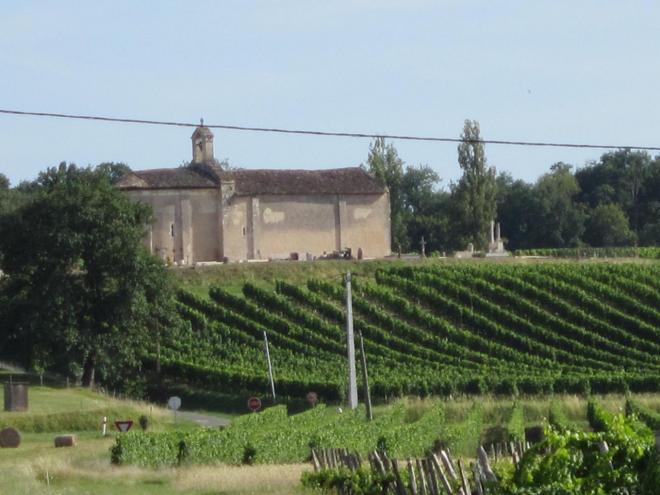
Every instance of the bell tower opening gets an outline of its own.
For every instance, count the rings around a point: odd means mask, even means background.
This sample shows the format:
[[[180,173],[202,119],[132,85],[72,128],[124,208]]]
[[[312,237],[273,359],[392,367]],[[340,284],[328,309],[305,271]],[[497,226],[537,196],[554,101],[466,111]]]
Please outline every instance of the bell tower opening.
[[[213,144],[214,135],[208,127],[204,126],[204,120],[200,118],[200,125],[196,128],[191,137],[192,143],[192,163],[214,163],[215,161],[214,157]]]

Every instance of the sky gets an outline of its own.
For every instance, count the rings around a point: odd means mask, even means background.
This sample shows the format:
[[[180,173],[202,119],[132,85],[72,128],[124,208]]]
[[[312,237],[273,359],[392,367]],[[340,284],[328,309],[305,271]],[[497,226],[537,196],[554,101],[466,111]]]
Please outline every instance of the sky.
[[[479,121],[484,139],[548,141],[660,147],[660,1],[504,1],[344,0],[252,1],[56,1],[0,0],[0,109],[176,121],[252,126],[446,137],[460,137],[465,118]],[[14,183],[35,178],[39,171],[64,161],[90,166],[106,161],[123,162],[135,170],[178,166],[191,159],[191,129],[0,115],[0,171]],[[242,168],[332,168],[358,165],[366,160],[370,139],[298,136],[219,130],[215,132],[215,156]],[[580,167],[600,156],[600,150],[485,146],[489,165],[531,182],[560,160]],[[442,178],[444,187],[461,176],[455,144],[393,141],[406,164],[431,166]]]

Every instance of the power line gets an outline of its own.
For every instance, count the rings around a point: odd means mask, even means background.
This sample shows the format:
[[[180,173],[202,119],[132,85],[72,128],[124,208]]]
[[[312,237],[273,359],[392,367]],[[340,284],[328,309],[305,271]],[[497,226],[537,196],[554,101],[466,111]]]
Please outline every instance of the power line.
[[[465,141],[461,138],[439,137],[368,133],[336,132],[311,130],[306,130],[260,127],[243,126],[220,124],[203,124],[209,128],[242,131],[261,132],[336,137],[359,138],[382,138],[398,140],[459,143]],[[110,122],[140,124],[188,127],[196,127],[200,124],[193,123],[126,118],[116,118],[100,116],[79,115],[43,112],[35,112],[0,109],[1,114],[86,120]],[[531,141],[502,140],[484,139],[480,140],[468,140],[474,143],[521,146],[543,147],[579,148],[602,149],[632,149],[650,151],[660,151],[660,146],[607,145],[599,144],[566,143]]]

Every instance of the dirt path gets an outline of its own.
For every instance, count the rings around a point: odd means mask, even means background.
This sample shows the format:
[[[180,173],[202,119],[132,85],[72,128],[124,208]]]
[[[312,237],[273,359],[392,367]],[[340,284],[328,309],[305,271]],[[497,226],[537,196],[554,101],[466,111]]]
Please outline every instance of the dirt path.
[[[217,416],[194,412],[184,411],[176,411],[177,418],[181,418],[190,421],[194,422],[201,426],[207,427],[211,427],[228,426],[230,423],[230,419]]]

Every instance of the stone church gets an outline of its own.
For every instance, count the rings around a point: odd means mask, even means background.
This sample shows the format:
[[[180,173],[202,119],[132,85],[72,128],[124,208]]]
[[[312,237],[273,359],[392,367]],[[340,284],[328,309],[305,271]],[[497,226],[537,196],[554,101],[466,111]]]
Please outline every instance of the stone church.
[[[321,256],[350,248],[354,257],[359,253],[365,258],[382,257],[390,254],[390,208],[388,191],[363,169],[356,167],[325,170],[224,170],[214,157],[212,131],[202,124],[192,134],[192,161],[189,165],[174,168],[134,171],[125,175],[117,185],[133,199],[149,204],[153,210],[153,220],[147,231],[145,242],[152,253],[176,263],[189,265],[200,262],[281,259],[302,259]]]

